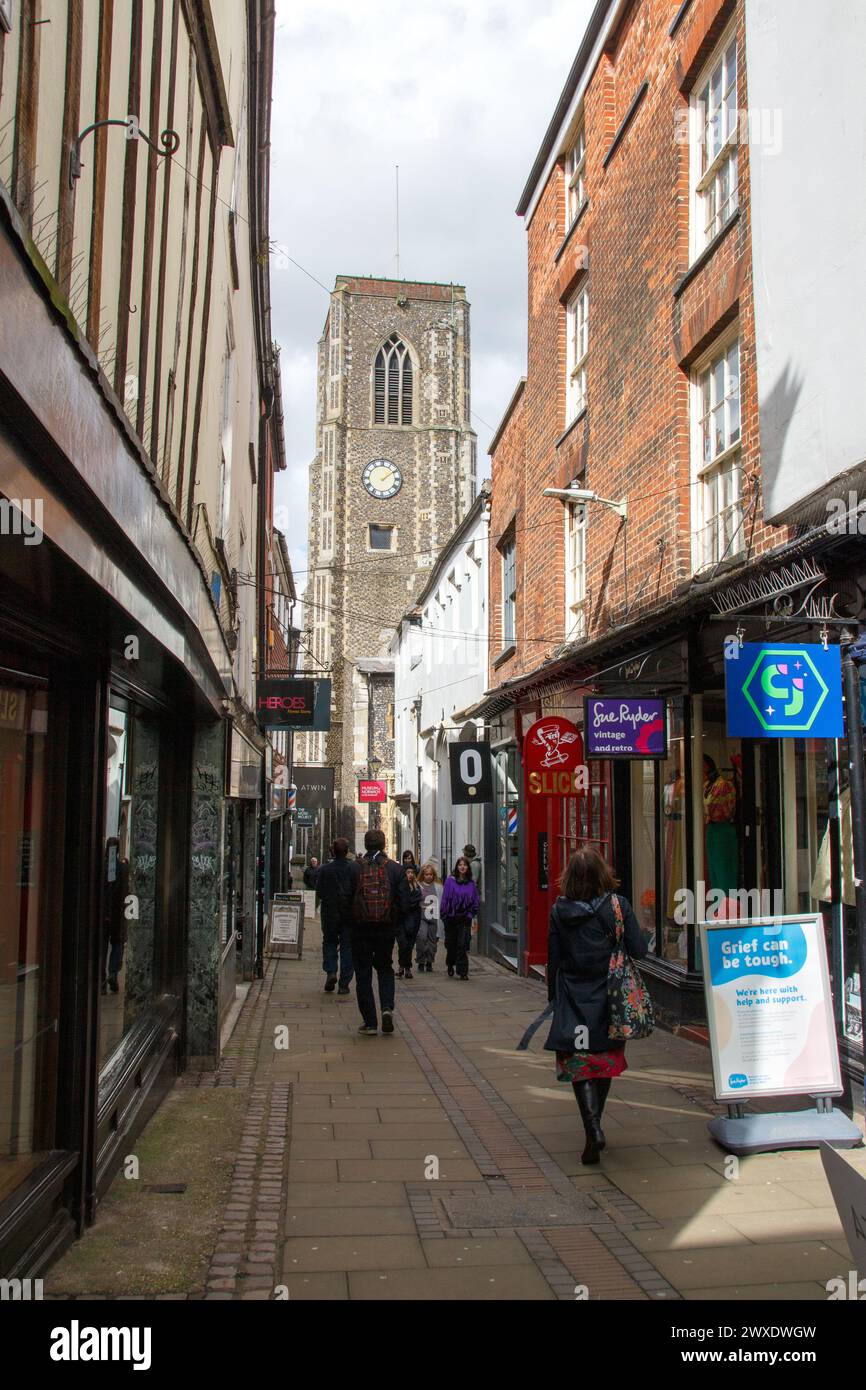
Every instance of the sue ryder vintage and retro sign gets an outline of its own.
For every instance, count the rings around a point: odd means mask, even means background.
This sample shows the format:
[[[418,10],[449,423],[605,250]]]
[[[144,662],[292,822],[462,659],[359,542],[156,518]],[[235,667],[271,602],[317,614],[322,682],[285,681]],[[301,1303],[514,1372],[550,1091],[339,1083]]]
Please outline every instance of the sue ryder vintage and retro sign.
[[[725,675],[728,737],[769,738],[840,738],[844,736],[842,698],[841,655],[838,647],[825,648],[818,644],[738,643],[731,641],[725,652]]]
[[[585,753],[587,758],[648,759],[665,759],[667,755],[667,702],[661,698],[616,697],[584,697],[584,725]]]

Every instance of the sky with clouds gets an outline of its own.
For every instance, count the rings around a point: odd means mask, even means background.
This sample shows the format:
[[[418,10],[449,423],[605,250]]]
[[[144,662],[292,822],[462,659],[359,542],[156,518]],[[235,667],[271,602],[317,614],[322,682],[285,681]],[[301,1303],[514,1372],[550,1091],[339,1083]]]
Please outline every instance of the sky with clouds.
[[[337,274],[396,275],[395,166],[400,165],[400,278],[465,283],[472,308],[472,405],[479,442],[479,482],[487,473],[486,449],[525,364],[526,314],[525,230],[514,210],[592,10],[593,0],[422,0],[397,6],[390,0],[277,0],[270,213],[271,237],[278,246],[271,263],[274,334],[281,347],[288,470],[278,477],[276,500],[301,592],[306,584],[307,469],[314,452],[316,351],[328,306],[327,293]]]

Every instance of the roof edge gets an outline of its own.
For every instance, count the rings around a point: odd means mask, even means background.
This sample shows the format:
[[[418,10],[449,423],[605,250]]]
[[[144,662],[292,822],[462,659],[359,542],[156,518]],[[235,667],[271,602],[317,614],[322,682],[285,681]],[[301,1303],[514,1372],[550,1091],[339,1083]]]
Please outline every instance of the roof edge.
[[[488,455],[492,456],[499,443],[519,399],[527,385],[527,377],[523,376],[519,380],[492,439],[487,451]]]
[[[598,0],[591,16],[553,114],[542,141],[515,211],[518,216],[525,216],[550,154],[555,144],[564,119],[578,86],[580,78],[588,63],[593,49],[611,10],[617,7],[619,0]]]

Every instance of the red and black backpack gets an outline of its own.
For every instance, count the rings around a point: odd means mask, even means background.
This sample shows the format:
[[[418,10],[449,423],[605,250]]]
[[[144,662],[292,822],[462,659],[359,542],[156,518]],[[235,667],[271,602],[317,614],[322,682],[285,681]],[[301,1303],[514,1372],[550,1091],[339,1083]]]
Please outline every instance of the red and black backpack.
[[[382,924],[391,921],[391,888],[386,866],[387,860],[374,859],[359,860],[359,877],[353,904],[353,916],[357,921],[376,924]]]

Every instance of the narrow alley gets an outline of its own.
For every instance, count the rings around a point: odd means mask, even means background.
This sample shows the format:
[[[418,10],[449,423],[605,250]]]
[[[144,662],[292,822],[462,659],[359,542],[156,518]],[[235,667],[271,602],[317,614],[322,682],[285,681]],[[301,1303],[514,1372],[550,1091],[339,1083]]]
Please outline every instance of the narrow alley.
[[[658,1030],[649,1041],[629,1045],[629,1071],[615,1083],[604,1122],[609,1145],[597,1169],[580,1166],[581,1125],[570,1087],[557,1085],[541,1027],[524,1053],[515,1046],[546,1003],[542,985],[474,957],[468,986],[446,976],[440,957],[435,973],[399,983],[395,1034],[359,1038],[356,1000],[323,993],[318,925],[307,930],[303,960],[269,960],[264,980],[253,984],[218,1072],[183,1076],[151,1126],[168,1125],[157,1178],[180,1171],[184,1111],[229,1095],[236,1108],[221,1113],[206,1144],[222,1158],[222,1194],[198,1228],[185,1213],[208,1203],[213,1154],[200,1151],[186,1169],[186,1191],[166,1193],[144,1162],[136,1183],[117,1176],[95,1224],[49,1273],[45,1296],[276,1300],[827,1299],[826,1281],[849,1270],[850,1257],[817,1152],[765,1154],[732,1162],[707,1136],[706,1121],[720,1111],[712,1097],[709,1051],[698,1044]],[[183,1256],[160,1221],[180,1208],[184,1211]],[[847,1155],[866,1174],[866,1150]],[[187,1259],[198,1229],[198,1264]],[[155,1224],[145,1217],[154,1204],[163,1217]]]

